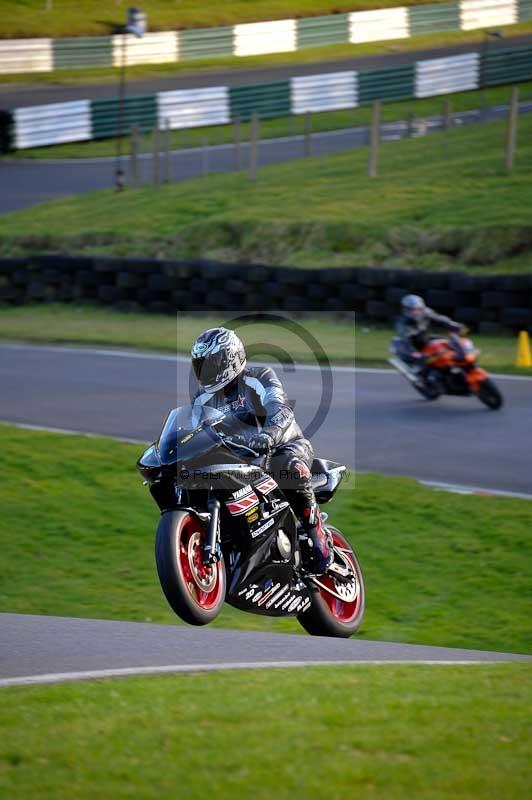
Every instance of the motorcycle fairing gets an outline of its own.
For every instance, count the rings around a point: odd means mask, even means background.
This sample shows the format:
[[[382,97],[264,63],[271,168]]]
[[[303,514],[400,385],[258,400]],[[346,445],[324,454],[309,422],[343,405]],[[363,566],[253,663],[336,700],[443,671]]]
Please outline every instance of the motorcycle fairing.
[[[266,508],[261,516],[258,527],[249,530],[246,536],[233,537],[233,547],[232,552],[224,555],[228,576],[228,587],[225,601],[242,610],[269,616],[285,615],[289,613],[297,614],[310,606],[310,593],[305,584],[296,576],[294,567],[297,549],[297,533],[295,519],[287,501],[281,501],[278,505]],[[283,537],[283,543],[289,542],[289,553],[282,554],[284,547],[278,546],[279,537]],[[287,613],[287,609],[292,603],[294,607]],[[238,549],[234,548],[235,541],[238,542]]]
[[[487,372],[483,369],[479,367],[476,367],[467,372],[465,376],[470,388],[473,393],[478,394],[481,385],[489,376]]]
[[[300,613],[310,607],[311,601],[310,589],[295,574],[293,560],[275,563],[271,561],[265,563],[265,559],[269,559],[271,550],[278,532],[274,532],[243,564],[241,572],[237,563],[226,596],[226,602],[238,609],[265,616],[283,616]]]

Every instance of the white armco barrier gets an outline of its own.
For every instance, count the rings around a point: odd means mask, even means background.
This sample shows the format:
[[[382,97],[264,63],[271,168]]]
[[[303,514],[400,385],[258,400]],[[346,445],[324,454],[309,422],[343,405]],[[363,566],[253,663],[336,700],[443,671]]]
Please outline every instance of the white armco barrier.
[[[460,4],[460,24],[462,30],[471,30],[490,26],[514,24],[518,21],[518,5],[517,0],[463,0]]]
[[[358,95],[357,72],[351,71],[291,78],[291,107],[292,113],[299,114],[307,112],[315,112],[338,109],[352,108],[358,105]]]
[[[52,40],[47,38],[34,39],[10,40],[0,41],[0,74],[31,72],[44,72],[53,70],[53,53]]]
[[[478,52],[474,52],[443,58],[418,61],[416,65],[415,97],[420,98],[479,88],[479,56]]]
[[[157,97],[158,107],[158,124],[161,129],[168,127],[172,129],[197,127],[230,123],[230,112],[229,91],[227,87],[210,87],[202,89],[180,90],[159,93]]]
[[[69,102],[19,108],[14,110],[15,146],[18,149],[69,142],[88,140],[92,139],[91,114],[91,104],[89,100],[82,100]]]
[[[296,20],[292,19],[267,22],[236,25],[233,29],[234,41],[234,56],[244,56],[282,52],[296,51],[297,47]]]
[[[408,10],[404,7],[381,9],[372,11],[354,12],[349,15],[350,33],[350,43],[357,43],[406,38],[410,37]]]
[[[127,66],[142,64],[174,62],[178,60],[178,36],[176,31],[152,33],[145,34],[142,38],[130,34],[113,36],[113,64],[117,67],[121,67],[123,58]]]

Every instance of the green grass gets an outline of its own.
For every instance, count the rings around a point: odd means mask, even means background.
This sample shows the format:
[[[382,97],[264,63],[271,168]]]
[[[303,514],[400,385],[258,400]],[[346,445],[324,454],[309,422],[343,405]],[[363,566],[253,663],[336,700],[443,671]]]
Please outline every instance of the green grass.
[[[504,86],[484,90],[463,92],[442,97],[405,101],[385,104],[382,109],[382,122],[386,123],[411,118],[421,119],[427,116],[443,114],[445,100],[449,100],[453,112],[473,110],[486,106],[509,104],[511,88]],[[77,142],[20,150],[4,158],[70,159],[77,158],[112,157],[116,155],[117,137],[86,142]],[[174,150],[185,148],[204,146],[206,141],[210,146],[234,142],[235,133],[233,125],[223,125],[170,131],[170,147]],[[371,107],[362,107],[354,109],[312,114],[312,129],[313,133],[369,125],[371,120]],[[304,114],[259,121],[261,139],[266,139],[303,134],[305,126]],[[140,152],[152,154],[153,150],[153,137],[151,132],[141,136]],[[532,97],[532,82],[527,82],[519,85],[520,99],[524,101]],[[241,123],[240,136],[242,141],[250,141],[251,123]],[[122,152],[129,153],[131,139],[126,135],[122,140]]]
[[[527,707],[531,688],[529,664],[477,666],[368,666],[185,675],[44,687],[3,689],[0,746],[0,792],[13,800],[25,798],[139,798],[184,797],[194,800],[211,796],[218,798],[299,799],[372,800],[486,800],[497,797],[519,800],[527,796],[529,786],[530,742]]]
[[[155,188],[130,189],[118,195],[111,189],[80,196],[73,196],[3,216],[0,220],[0,254],[15,254],[27,251],[93,252],[174,257],[208,257],[223,260],[309,266],[371,265],[436,269],[456,269],[472,266],[477,271],[531,271],[530,208],[532,204],[532,116],[524,115],[519,121],[517,158],[514,170],[509,175],[503,167],[504,122],[494,122],[452,130],[446,159],[443,133],[380,145],[380,178],[367,178],[367,149],[264,168],[254,183],[244,174],[214,175]]]
[[[260,68],[347,59],[384,53],[410,52],[422,49],[470,43],[476,50],[484,38],[483,30],[473,31],[461,31],[420,35],[404,39],[358,44],[337,44],[305,49],[293,52],[241,57],[234,56],[187,60],[171,63],[132,66],[127,68],[128,81],[188,75],[203,72]],[[63,85],[117,82],[117,69],[113,67],[91,67],[64,69],[47,72],[17,73],[0,75],[0,85],[21,83]],[[512,45],[511,37],[523,35],[532,32],[532,22],[524,22],[504,28],[508,48]],[[379,0],[378,8],[387,4]],[[395,6],[398,0],[392,0],[391,5]]]
[[[168,0],[143,0],[140,8],[148,14],[148,27],[150,31],[181,28],[218,26],[257,21],[319,15],[397,5],[396,0],[342,0],[336,3],[331,0],[221,0],[179,0],[172,2]],[[2,15],[0,23],[0,38],[35,37],[49,36],[53,37],[87,35],[103,35],[117,32],[125,24],[127,4],[117,0],[113,3],[103,0],[79,0],[75,4],[70,0],[51,0],[51,11],[46,11],[46,0],[2,0]],[[413,5],[417,0],[407,0],[406,5]]]
[[[367,585],[367,612],[359,633],[364,638],[521,652],[532,651],[529,586],[530,558],[530,502],[517,499],[452,495],[423,487],[412,480],[368,474],[350,478],[329,509],[332,522],[347,532],[361,558]],[[0,611],[175,623],[179,621],[168,608],[156,577],[152,541],[159,513],[133,466],[142,448],[101,438],[87,438],[21,430],[0,424],[0,447],[5,465],[0,486],[0,545],[2,556]],[[258,618],[226,607],[214,625],[244,629],[303,632],[295,619]]]
[[[203,330],[220,324],[220,317],[205,315],[176,317],[150,313],[126,313],[104,308],[55,304],[17,307],[0,307],[0,341],[92,345],[137,349],[173,353],[189,353],[191,343]],[[360,366],[386,366],[389,353],[389,343],[394,331],[390,327],[359,324],[334,319],[325,315],[317,315],[297,322],[315,338],[331,362],[353,364]],[[310,361],[316,363],[318,359],[296,333],[288,334],[287,328],[255,323],[252,327],[247,326],[241,330],[249,352],[256,350],[255,358],[266,358],[266,353],[256,347],[258,343],[265,342],[283,348],[297,361]],[[491,371],[532,375],[532,369],[518,369],[514,367],[517,339],[513,336],[486,336],[473,334],[474,342],[481,350],[481,364]],[[228,323],[239,312],[227,310],[223,322]]]

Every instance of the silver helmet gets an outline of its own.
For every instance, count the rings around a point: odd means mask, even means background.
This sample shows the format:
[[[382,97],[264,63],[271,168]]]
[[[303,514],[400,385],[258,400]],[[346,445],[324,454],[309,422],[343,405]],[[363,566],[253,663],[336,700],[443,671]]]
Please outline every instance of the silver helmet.
[[[230,383],[242,372],[246,365],[246,355],[243,343],[234,331],[223,327],[209,329],[202,333],[195,341],[191,351],[193,368],[200,387],[208,393],[215,393]]]
[[[417,295],[410,294],[403,297],[401,301],[401,305],[402,313],[407,317],[416,321],[423,319],[426,313],[426,306],[423,298]]]

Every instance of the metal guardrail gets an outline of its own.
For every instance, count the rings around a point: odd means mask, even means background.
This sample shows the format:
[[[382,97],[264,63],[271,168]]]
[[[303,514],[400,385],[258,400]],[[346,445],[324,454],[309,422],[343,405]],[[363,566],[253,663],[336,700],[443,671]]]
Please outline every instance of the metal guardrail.
[[[221,27],[150,33],[139,39],[129,35],[52,39],[0,40],[0,72],[8,73],[58,70],[68,68],[121,66],[123,58],[127,65],[151,63],[169,63],[183,60],[227,56],[243,56],[292,51],[329,44],[356,43],[409,38],[421,34],[476,29],[492,26],[503,26],[532,19],[532,0],[461,0],[442,4],[404,6],[298,19],[288,19]]]
[[[388,101],[430,97],[507,83],[517,83],[532,80],[532,46],[485,51],[478,51],[442,58],[422,60],[392,68],[319,74],[270,83],[230,87],[225,86],[163,92],[152,95],[130,96],[125,100],[120,121],[120,107],[117,100],[95,101],[84,100],[66,103],[16,109],[13,114],[14,126],[13,146],[19,149],[71,141],[106,138],[114,136],[120,131],[128,134],[135,124],[142,132],[158,127],[176,129],[226,124],[237,119],[247,122],[255,112],[262,119],[356,107],[369,104],[378,99]],[[10,117],[0,115],[0,139],[6,139]]]

